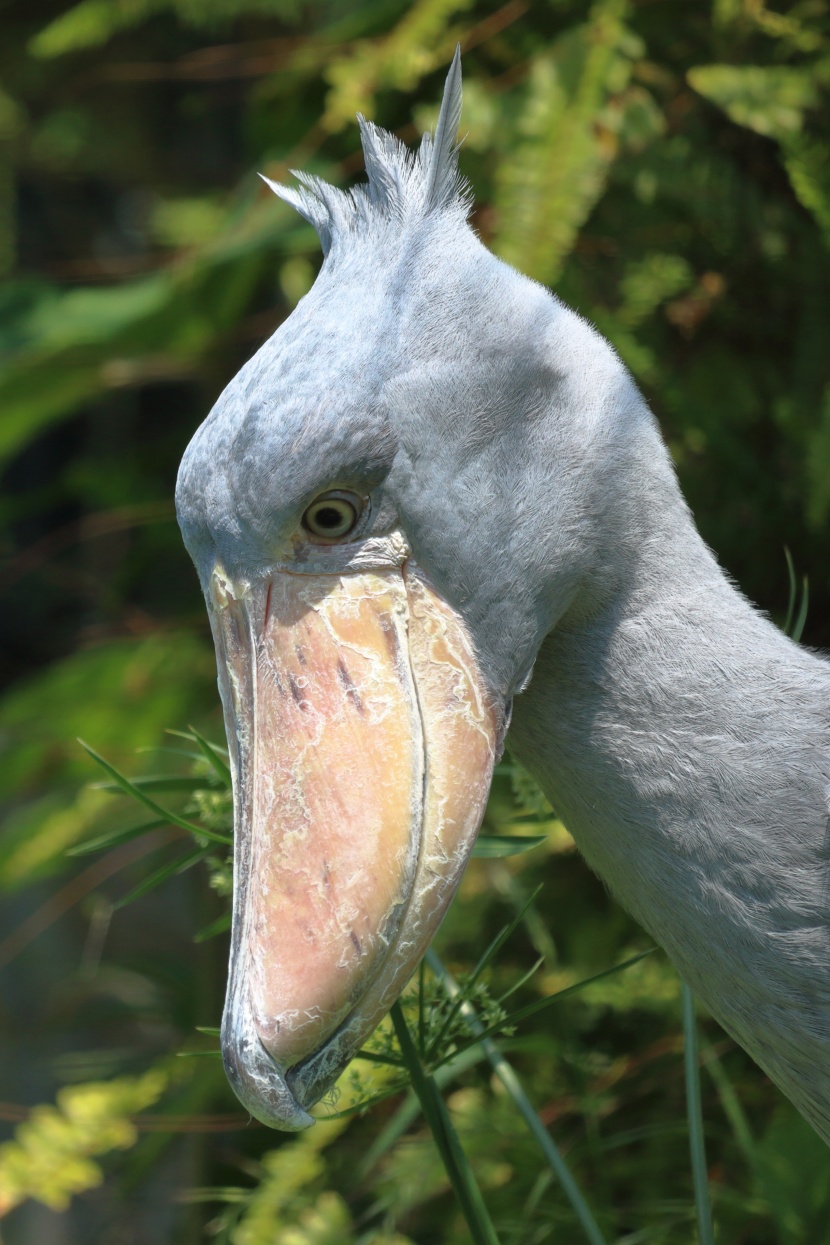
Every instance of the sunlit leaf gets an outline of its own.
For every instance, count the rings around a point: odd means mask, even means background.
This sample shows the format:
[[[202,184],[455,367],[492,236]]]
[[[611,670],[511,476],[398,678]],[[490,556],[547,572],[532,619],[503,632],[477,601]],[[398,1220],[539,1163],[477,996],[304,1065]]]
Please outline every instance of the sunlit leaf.
[[[786,138],[800,130],[804,112],[818,103],[818,90],[815,75],[804,67],[713,64],[699,66],[689,70],[688,79],[695,90],[722,108],[733,121],[767,137]]]
[[[0,1147],[0,1217],[28,1198],[34,1198],[57,1211],[65,1210],[73,1196],[101,1183],[104,1176],[94,1158],[113,1149],[127,1149],[136,1143],[137,1135],[131,1116],[157,1101],[165,1089],[167,1078],[161,1071],[151,1071],[138,1078],[120,1078],[113,1081],[67,1086],[58,1092],[57,1105],[34,1107],[28,1119],[17,1128],[14,1140]]]

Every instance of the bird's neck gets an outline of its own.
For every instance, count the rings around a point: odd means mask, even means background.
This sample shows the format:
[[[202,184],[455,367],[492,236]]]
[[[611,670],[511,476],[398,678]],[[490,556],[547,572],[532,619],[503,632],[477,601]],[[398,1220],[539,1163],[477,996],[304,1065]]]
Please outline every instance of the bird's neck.
[[[543,644],[529,688],[515,703],[510,745],[541,783],[588,861],[619,899],[662,945],[709,1008],[796,1100],[801,1072],[821,1055],[827,1065],[830,1012],[828,904],[828,785],[830,781],[830,665],[792,644],[728,583],[697,533],[678,495],[676,512],[665,521],[665,498],[640,556],[600,609],[562,620]],[[825,1074],[822,1104],[798,1100],[803,1111],[830,1137],[830,1078]],[[775,1051],[767,1050],[769,1032],[786,1029]],[[824,1027],[819,1045],[814,1039],[817,1023]]]

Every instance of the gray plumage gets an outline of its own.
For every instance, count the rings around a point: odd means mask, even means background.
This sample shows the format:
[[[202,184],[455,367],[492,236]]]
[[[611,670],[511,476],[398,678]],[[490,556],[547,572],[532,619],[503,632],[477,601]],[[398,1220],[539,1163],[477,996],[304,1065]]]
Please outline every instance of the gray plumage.
[[[301,175],[301,191],[273,188],[316,227],[327,259],[311,292],[227,388],[185,454],[176,497],[184,536],[205,583],[215,556],[244,575],[262,575],[289,552],[288,539],[313,496],[335,486],[369,494],[372,511],[359,539],[396,529],[405,533],[415,560],[467,624],[492,693],[506,704],[515,696],[510,745],[549,795],[591,866],[667,952],[702,1001],[830,1142],[830,664],[791,643],[728,582],[694,526],[654,419],[619,358],[595,330],[543,288],[504,265],[484,248],[467,223],[468,197],[458,176],[455,140],[460,104],[460,62],[455,57],[435,137],[412,157],[392,135],[361,121],[369,184],[345,193]]]

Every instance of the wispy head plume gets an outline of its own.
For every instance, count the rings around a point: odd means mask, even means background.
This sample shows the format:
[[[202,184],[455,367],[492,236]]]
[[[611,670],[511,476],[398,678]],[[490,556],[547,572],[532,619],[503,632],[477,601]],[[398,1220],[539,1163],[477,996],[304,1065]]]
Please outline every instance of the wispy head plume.
[[[446,81],[435,134],[425,134],[417,151],[411,151],[394,135],[358,115],[358,120],[368,182],[344,192],[316,177],[292,170],[300,185],[300,189],[286,187],[263,176],[268,186],[316,229],[325,255],[336,239],[381,219],[399,222],[402,226],[432,213],[444,211],[467,216],[471,205],[470,190],[458,170],[458,132],[462,101],[461,53],[458,45]]]

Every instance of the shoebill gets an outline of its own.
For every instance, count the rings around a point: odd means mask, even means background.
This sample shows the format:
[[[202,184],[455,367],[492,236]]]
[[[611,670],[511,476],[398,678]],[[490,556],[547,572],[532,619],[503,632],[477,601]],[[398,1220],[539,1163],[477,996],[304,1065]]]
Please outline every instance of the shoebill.
[[[233,768],[236,830],[232,946],[221,1042],[228,1077],[247,1110],[274,1128],[297,1130],[401,992],[445,913],[473,844],[509,721],[511,749],[542,785],[593,870],[669,955],[692,991],[830,1141],[830,664],[791,643],[730,584],[696,530],[653,416],[612,347],[550,292],[491,255],[467,222],[471,197],[456,168],[462,73],[457,55],[448,77],[436,131],[412,154],[393,135],[359,119],[368,183],[345,192],[300,173],[300,189],[271,187],[315,227],[326,258],[313,288],[225,390],[184,454],[177,489],[179,523],[202,582],[213,630]]]

